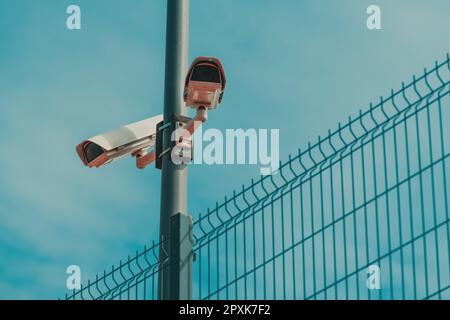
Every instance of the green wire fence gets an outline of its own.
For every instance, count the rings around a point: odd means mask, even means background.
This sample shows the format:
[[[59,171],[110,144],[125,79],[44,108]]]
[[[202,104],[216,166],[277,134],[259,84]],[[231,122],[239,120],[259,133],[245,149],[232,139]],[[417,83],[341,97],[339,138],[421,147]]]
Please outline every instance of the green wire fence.
[[[277,174],[263,177],[251,183],[198,216],[194,224],[194,299],[450,299],[450,238],[448,189],[450,185],[448,174],[450,150],[450,58],[447,53],[447,58],[406,84],[363,112],[322,137],[281,164]],[[159,244],[155,244],[136,255],[65,297],[69,299],[157,299],[158,252]]]

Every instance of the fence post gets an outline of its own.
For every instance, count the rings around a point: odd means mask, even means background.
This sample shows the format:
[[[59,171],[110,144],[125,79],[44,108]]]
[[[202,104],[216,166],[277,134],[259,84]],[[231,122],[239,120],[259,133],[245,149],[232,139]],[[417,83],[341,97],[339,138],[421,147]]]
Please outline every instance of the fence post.
[[[171,160],[171,153],[167,152],[163,157],[162,161],[160,231],[161,244],[160,249],[160,266],[158,276],[158,298],[163,300],[170,299],[191,299],[192,295],[191,275],[192,269],[189,264],[191,264],[192,248],[189,241],[183,241],[186,232],[190,227],[190,219],[187,215],[187,170],[186,165],[175,165]],[[174,122],[174,116],[186,116],[186,108],[183,100],[184,80],[187,69],[189,12],[189,0],[167,0],[167,21],[165,75],[164,114],[164,123]],[[173,126],[167,125],[163,133],[163,151],[171,147],[171,135]],[[188,259],[188,268],[180,263],[180,259]],[[169,253],[169,259],[165,259],[165,253]]]
[[[193,258],[192,249],[193,245],[192,224],[192,218],[182,213],[172,216],[170,221],[171,235],[169,258],[170,281],[170,294],[169,299],[178,300],[188,300],[192,298],[192,266]]]

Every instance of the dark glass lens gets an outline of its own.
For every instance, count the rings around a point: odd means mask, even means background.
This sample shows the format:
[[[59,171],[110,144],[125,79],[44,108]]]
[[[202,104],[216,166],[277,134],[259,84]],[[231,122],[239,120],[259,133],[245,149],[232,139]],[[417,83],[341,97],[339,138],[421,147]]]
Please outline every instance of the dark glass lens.
[[[94,160],[104,153],[103,149],[101,147],[94,143],[90,142],[84,147],[85,151],[86,159],[88,163],[92,162]]]
[[[220,83],[220,77],[218,68],[210,65],[201,65],[194,67],[193,73],[191,79],[191,80],[196,81],[209,82],[216,83]]]

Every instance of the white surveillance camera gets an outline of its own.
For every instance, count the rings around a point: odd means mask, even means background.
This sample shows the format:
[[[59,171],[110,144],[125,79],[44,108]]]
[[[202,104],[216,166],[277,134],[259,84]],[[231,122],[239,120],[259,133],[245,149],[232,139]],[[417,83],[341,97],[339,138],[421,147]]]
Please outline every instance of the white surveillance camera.
[[[157,124],[163,120],[163,115],[159,115],[154,117],[134,123],[125,126],[97,136],[82,142],[75,148],[84,165],[97,168],[109,163],[114,160],[121,158],[129,154],[138,158],[137,164],[140,158],[148,154],[150,149],[155,146],[156,136]]]

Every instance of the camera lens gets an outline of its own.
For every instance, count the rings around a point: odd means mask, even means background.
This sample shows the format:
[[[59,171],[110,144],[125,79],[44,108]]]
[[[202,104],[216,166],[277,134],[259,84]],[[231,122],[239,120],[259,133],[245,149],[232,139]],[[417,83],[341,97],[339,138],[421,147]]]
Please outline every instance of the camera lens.
[[[101,155],[102,155],[104,151],[103,148],[102,148],[96,144],[91,142],[87,143],[84,148],[87,162],[90,163]]]

